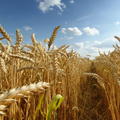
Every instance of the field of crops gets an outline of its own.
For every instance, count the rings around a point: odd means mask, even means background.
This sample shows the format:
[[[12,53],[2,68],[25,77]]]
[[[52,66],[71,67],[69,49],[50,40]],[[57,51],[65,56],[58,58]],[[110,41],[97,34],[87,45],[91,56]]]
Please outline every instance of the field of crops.
[[[99,53],[99,56],[92,60],[88,58],[83,58],[77,53],[72,50],[68,54],[66,50],[69,46],[64,45],[54,51],[54,45],[51,51],[50,48],[54,41],[56,34],[60,26],[56,27],[50,39],[45,39],[44,41],[45,45],[48,41],[48,50],[46,50],[45,46],[41,46],[41,42],[37,42],[35,38],[35,34],[31,34],[33,46],[28,44],[22,45],[23,36],[20,34],[18,28],[16,31],[16,42],[14,46],[11,39],[11,38],[3,28],[4,27],[0,26],[0,33],[4,36],[0,39],[0,103],[0,119],[3,120],[120,120],[120,70],[120,50],[118,45],[112,47],[115,48],[113,52],[108,54],[109,55]],[[1,41],[5,39],[7,40],[7,48]],[[115,37],[120,43],[120,38],[116,36]],[[29,50],[25,50],[25,47],[29,48]]]

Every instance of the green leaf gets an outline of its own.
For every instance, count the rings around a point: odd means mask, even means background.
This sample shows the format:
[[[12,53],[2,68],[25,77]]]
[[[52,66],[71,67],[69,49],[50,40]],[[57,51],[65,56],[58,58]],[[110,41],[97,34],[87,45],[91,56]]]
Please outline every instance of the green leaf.
[[[46,120],[50,120],[51,117],[51,113],[53,109],[57,110],[57,108],[59,107],[63,100],[63,97],[60,94],[56,95],[51,102],[48,109],[47,116],[46,116]],[[58,102],[58,105],[56,106],[56,103]],[[59,103],[58,100],[59,100]],[[56,107],[55,107],[56,106]]]
[[[40,110],[41,114],[45,117],[45,115],[41,110],[41,105],[44,95],[44,93],[41,98],[39,100],[38,105],[35,112],[34,119],[35,120],[35,119],[37,115],[38,110]]]

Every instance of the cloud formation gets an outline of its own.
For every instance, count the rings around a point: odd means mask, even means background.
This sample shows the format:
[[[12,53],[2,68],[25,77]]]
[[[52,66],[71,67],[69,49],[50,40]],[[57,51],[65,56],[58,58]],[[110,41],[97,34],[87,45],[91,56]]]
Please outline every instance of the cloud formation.
[[[82,49],[83,48],[83,44],[85,43],[81,42],[79,43],[74,43],[74,47],[77,49]]]
[[[98,48],[101,52],[105,52],[103,51],[108,52],[109,50],[113,50],[113,48],[114,50],[113,45],[115,45],[115,42],[119,42],[114,38],[108,38],[103,41],[93,41],[95,42],[91,45],[85,46],[85,48],[84,48],[87,52],[91,54],[94,53],[98,53]]]
[[[85,27],[87,28],[83,28],[83,31],[88,35],[93,35],[98,34],[99,36],[99,32],[96,28],[92,27],[94,28]]]
[[[56,6],[62,11],[64,10],[60,7],[63,6],[61,7],[66,8],[66,5],[63,3],[61,3],[61,0],[44,0],[44,2],[39,2],[39,9],[43,11],[44,13],[49,10],[53,10],[54,9],[51,7]]]
[[[75,3],[73,2],[75,1],[71,0],[70,3]]]
[[[22,27],[26,30],[31,30],[33,29],[28,26],[24,26]]]
[[[74,28],[67,28],[69,29],[63,28],[62,28],[61,32],[65,34],[68,33],[70,33],[76,35],[82,35],[83,33],[76,27],[72,27]]]
[[[77,51],[77,53],[81,55],[83,57],[84,57],[88,54],[91,55],[90,59],[94,59],[95,56],[99,56],[99,54],[98,49],[102,55],[104,51],[107,55],[109,50],[111,53],[114,49],[113,44],[115,45],[116,42],[119,43],[115,38],[108,38],[103,41],[94,41],[94,43],[90,45],[89,44],[85,46],[83,42],[75,43],[74,42],[73,47],[72,45],[70,49],[69,47],[69,51],[73,49],[73,50]],[[87,40],[86,43],[88,42]]]
[[[91,46],[97,48],[102,48],[100,49],[105,48],[112,48],[113,44],[115,44],[115,41],[118,41],[114,38],[108,38],[103,41],[94,41],[94,44]]]

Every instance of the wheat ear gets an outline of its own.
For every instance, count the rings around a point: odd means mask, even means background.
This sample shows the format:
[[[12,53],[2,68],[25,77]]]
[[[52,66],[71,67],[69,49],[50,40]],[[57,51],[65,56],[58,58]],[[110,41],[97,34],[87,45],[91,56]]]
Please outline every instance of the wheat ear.
[[[32,59],[28,57],[24,56],[14,55],[10,53],[8,54],[10,57],[22,59],[27,61],[32,62],[36,67],[35,61]]]
[[[66,46],[67,45],[64,45],[62,46],[56,50],[55,49],[55,54],[57,54],[62,48]]]
[[[19,29],[17,29],[16,32],[16,40],[17,38],[15,46],[16,45],[14,48],[15,50],[15,54],[20,54],[20,50],[21,48],[20,47],[23,40],[22,41],[23,36],[20,34],[19,33]]]
[[[6,31],[5,33],[5,31],[2,27],[0,23],[0,31],[1,33],[7,40],[11,42],[11,44],[13,44],[11,40],[11,38],[7,33]]]
[[[120,43],[120,38],[116,36],[113,36],[119,41]]]
[[[36,34],[31,34],[31,38],[34,46],[38,45],[37,44],[37,42],[34,36]]]
[[[37,69],[32,66],[26,66],[18,69],[17,70],[16,72],[19,72],[26,69],[32,69],[30,68]]]
[[[55,27],[54,31],[50,39],[48,46],[48,52],[50,48],[50,47],[54,40],[57,32],[60,26],[56,27]]]
[[[44,41],[45,45],[45,52],[46,50],[46,43],[50,41],[47,37]]]
[[[7,41],[7,45],[6,52],[7,53],[13,52],[12,51],[10,47],[9,41]]]
[[[32,93],[39,92],[44,92],[44,90],[50,86],[50,84],[45,82],[39,82],[36,84],[31,84],[27,86],[22,86],[22,87],[17,89],[15,88],[12,89],[8,92],[6,92],[0,95],[0,106],[1,110],[0,108],[0,114],[4,115],[5,114],[1,111],[4,110],[5,107],[12,103],[17,101],[18,99],[26,97],[32,94]]]
[[[0,57],[1,57],[5,60],[9,61],[10,60],[9,56],[0,50]]]
[[[99,83],[101,87],[105,90],[105,85],[103,80],[98,74],[94,73],[83,73],[83,75],[92,76],[96,78],[98,83]]]

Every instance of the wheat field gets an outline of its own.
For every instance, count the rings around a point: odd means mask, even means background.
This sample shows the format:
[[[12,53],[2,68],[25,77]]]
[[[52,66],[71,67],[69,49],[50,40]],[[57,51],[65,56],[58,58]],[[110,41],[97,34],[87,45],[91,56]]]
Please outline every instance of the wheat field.
[[[35,38],[35,34],[31,34],[31,37],[33,45],[26,44],[22,46],[23,36],[19,33],[19,29],[16,30],[16,42],[14,46],[11,39],[11,38],[3,28],[0,24],[0,33],[4,36],[0,38],[0,88],[0,119],[3,120],[66,120],[120,120],[120,80],[119,82],[120,74],[120,70],[119,66],[120,62],[120,50],[118,45],[114,46],[115,50],[107,55],[99,52],[99,56],[92,60],[88,58],[83,58],[77,53],[72,50],[68,53],[66,50],[69,46],[64,45],[59,48],[55,50],[53,45],[52,51],[50,48],[53,43],[58,30],[61,27],[59,26],[55,28],[51,37],[44,40],[45,46],[41,46],[41,42],[37,42]],[[7,47],[1,41],[5,39],[7,40]],[[120,38],[116,36],[115,37],[120,43]],[[48,41],[48,50],[46,50],[46,44]],[[29,50],[25,50],[25,47],[29,48]],[[62,100],[59,98],[63,98]]]

